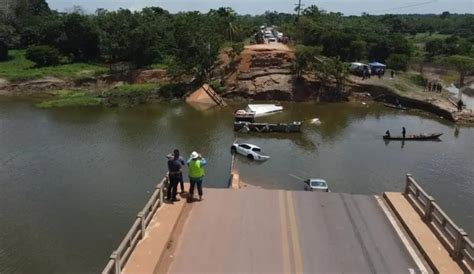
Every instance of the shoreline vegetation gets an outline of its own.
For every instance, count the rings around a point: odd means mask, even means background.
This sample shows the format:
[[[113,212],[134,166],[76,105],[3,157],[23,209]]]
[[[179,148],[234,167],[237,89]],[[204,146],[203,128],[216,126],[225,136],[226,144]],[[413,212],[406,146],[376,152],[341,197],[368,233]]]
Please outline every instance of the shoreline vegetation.
[[[0,96],[21,96],[38,97],[43,100],[35,106],[41,108],[107,106],[130,106],[172,99],[182,99],[205,82],[227,100],[328,101],[380,101],[390,103],[398,101],[405,107],[427,111],[454,122],[474,124],[474,114],[470,111],[457,111],[455,97],[446,90],[440,93],[423,91],[429,82],[441,83],[445,87],[455,84],[470,95],[474,81],[474,31],[472,27],[474,15],[444,13],[437,15],[375,15],[349,16],[322,10],[312,5],[303,10],[300,17],[290,13],[267,12],[262,15],[239,15],[230,7],[213,9],[206,13],[194,12],[171,13],[159,7],[151,7],[135,12],[122,9],[115,11],[99,10],[92,14],[86,14],[78,7],[66,12],[50,10],[45,0],[17,2],[8,10],[0,12]],[[363,80],[349,73],[348,64],[356,61],[362,62],[377,61],[387,64],[387,75]],[[278,35],[284,43],[270,42],[266,36]],[[391,71],[395,71],[395,78],[389,76]]]

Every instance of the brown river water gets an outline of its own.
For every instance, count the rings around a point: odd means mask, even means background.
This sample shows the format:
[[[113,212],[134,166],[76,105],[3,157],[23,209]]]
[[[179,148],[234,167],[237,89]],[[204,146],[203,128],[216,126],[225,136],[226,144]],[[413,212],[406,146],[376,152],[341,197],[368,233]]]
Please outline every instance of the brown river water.
[[[131,108],[76,108],[43,110],[35,108],[32,101],[0,99],[0,273],[96,273],[101,271],[109,257],[129,228],[137,213],[144,206],[154,187],[166,172],[165,155],[178,147],[187,157],[194,149],[203,154],[209,161],[206,171],[205,187],[227,188],[230,163],[230,146],[234,140],[260,145],[272,159],[263,163],[257,163],[238,157],[237,162],[243,180],[265,188],[274,189],[302,190],[303,186],[299,178],[319,177],[327,180],[332,191],[362,194],[379,194],[385,191],[403,191],[405,173],[412,173],[423,188],[436,199],[452,219],[472,236],[474,231],[474,128],[464,127],[456,128],[450,123],[429,114],[399,112],[376,104],[347,103],[327,104],[305,103],[284,103],[285,112],[263,119],[276,122],[321,118],[321,126],[306,125],[301,134],[248,134],[234,133],[232,129],[232,112],[243,105],[236,105],[204,112],[200,112],[181,102],[170,102]],[[384,142],[381,135],[389,128],[394,135],[400,132],[403,125],[409,133],[430,132],[444,132],[440,142]]]

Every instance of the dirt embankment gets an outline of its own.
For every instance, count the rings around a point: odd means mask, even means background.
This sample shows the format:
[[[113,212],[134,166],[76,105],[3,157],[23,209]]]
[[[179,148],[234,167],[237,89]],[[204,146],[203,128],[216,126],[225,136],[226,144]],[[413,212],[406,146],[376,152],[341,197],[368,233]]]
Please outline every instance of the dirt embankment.
[[[78,88],[95,89],[114,88],[112,87],[127,84],[136,84],[157,83],[161,83],[169,80],[166,70],[160,69],[150,69],[148,70],[134,70],[121,73],[99,75],[99,76],[75,80],[66,80],[53,77],[48,77],[40,79],[11,83],[4,79],[0,79],[0,95],[9,96],[44,94],[48,94],[57,90]]]
[[[422,97],[415,91],[403,94],[389,87],[372,83],[355,83],[353,82],[349,85],[348,90],[352,98],[367,100],[371,100],[395,104],[398,99],[401,105],[410,109],[417,109],[435,114],[448,120],[457,123],[470,125],[474,124],[474,114],[472,110],[466,109],[459,111],[457,109],[455,100],[447,93],[437,94],[431,94],[432,96]]]
[[[219,79],[225,91],[223,96],[229,98],[241,97],[246,99],[267,100],[292,100],[293,96],[292,65],[294,54],[292,50],[285,45],[278,43],[254,45],[247,45],[238,57],[233,58],[235,59],[221,57],[221,63]]]

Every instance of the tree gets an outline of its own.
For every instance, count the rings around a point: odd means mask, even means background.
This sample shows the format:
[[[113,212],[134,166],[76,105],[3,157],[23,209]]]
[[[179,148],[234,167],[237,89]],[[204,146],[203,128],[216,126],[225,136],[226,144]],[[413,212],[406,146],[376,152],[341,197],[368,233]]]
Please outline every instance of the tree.
[[[48,66],[53,66],[59,64],[60,60],[60,55],[59,51],[55,48],[48,46],[43,45],[39,46],[33,46],[29,47],[26,51],[26,58],[31,61],[35,62],[39,67]]]
[[[166,12],[158,8],[146,8],[139,12],[132,13],[128,10],[119,9],[118,11],[110,12],[99,10],[97,14],[96,22],[100,30],[100,38],[99,47],[102,59],[107,63],[124,62],[129,62],[139,67],[145,66],[155,62],[162,62],[165,56],[175,49],[173,28],[172,27],[173,22],[171,16]]]
[[[343,90],[349,73],[346,65],[342,62],[341,62],[339,58],[317,58],[318,62],[314,63],[315,70],[319,71],[323,83],[327,83],[333,79],[336,84],[336,89],[339,97]]]
[[[0,23],[0,41],[7,45],[8,48],[18,48],[20,44],[20,37],[18,33],[14,27],[10,25]]]
[[[431,58],[438,55],[444,54],[445,50],[445,45],[443,40],[441,39],[432,39],[434,40],[427,41],[425,45],[425,51],[427,52],[427,56],[430,58]]]
[[[321,42],[323,46],[323,54],[327,56],[338,57],[343,60],[349,61],[350,57],[350,50],[349,46],[350,46],[352,39],[351,35],[343,32],[337,31],[332,32],[325,33],[321,38]]]
[[[4,61],[7,60],[8,56],[8,48],[6,43],[4,43],[1,39],[0,42],[0,61]]]
[[[365,41],[361,40],[354,40],[350,42],[349,53],[348,60],[353,61],[358,61],[365,59],[367,55],[367,44]]]
[[[376,61],[385,62],[385,61],[389,56],[391,52],[391,47],[390,43],[387,39],[383,38],[380,39],[380,40],[370,45],[369,49],[369,53],[368,56],[370,61]]]
[[[238,35],[239,31],[238,25],[236,24],[237,16],[236,12],[232,8],[228,7],[222,7],[216,10],[209,10],[208,16],[213,18],[216,22],[214,27],[216,27],[217,31],[230,42],[234,41],[236,35]]]
[[[444,57],[439,59],[438,62],[444,64],[452,66],[458,71],[459,75],[460,88],[461,87],[465,86],[464,85],[465,76],[469,73],[474,72],[474,59],[473,57],[458,55],[454,55],[452,56]]]
[[[293,66],[298,79],[301,79],[304,71],[311,68],[316,56],[320,55],[322,51],[320,47],[314,47],[301,45],[297,45],[295,49],[295,58]]]
[[[230,50],[229,54],[231,58],[232,64],[234,61],[235,57],[240,55],[240,54],[244,49],[244,43],[233,43]]]
[[[60,38],[63,34],[64,27],[62,17],[57,14],[53,13],[42,16],[38,16],[30,17],[27,24],[21,28],[21,43],[22,47],[27,47],[31,45],[49,45],[57,48]]]
[[[402,71],[406,70],[407,67],[410,59],[407,55],[394,53],[395,54],[391,54],[386,61],[388,67],[395,70],[402,70]]]
[[[87,61],[95,59],[98,56],[99,50],[98,46],[99,42],[99,33],[95,26],[92,23],[88,16],[82,15],[76,12],[68,14],[64,15],[63,28],[63,32],[57,44],[62,53],[73,57],[74,61]]]

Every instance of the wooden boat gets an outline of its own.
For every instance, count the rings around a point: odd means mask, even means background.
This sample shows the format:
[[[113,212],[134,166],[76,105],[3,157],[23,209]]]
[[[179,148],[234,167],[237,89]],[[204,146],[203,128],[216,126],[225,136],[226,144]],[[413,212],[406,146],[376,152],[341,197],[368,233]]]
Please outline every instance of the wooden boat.
[[[271,132],[285,132],[289,133],[300,132],[302,123],[301,122],[281,123],[276,124],[266,123],[253,123],[242,121],[234,121],[234,130],[241,132],[258,132],[262,133]]]
[[[390,136],[384,135],[383,138],[385,140],[401,140],[405,141],[416,140],[436,140],[444,133],[435,133],[431,134],[425,134],[409,135],[404,138],[401,136]]]
[[[391,108],[397,109],[400,110],[407,110],[409,109],[400,105],[391,104],[387,103],[384,103],[384,106]]]

